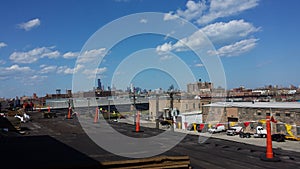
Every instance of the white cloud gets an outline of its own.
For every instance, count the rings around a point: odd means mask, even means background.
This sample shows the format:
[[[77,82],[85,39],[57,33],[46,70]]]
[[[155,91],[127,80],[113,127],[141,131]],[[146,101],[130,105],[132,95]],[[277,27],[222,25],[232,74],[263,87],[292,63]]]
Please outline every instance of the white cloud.
[[[0,42],[0,49],[7,46],[7,44],[3,42]]]
[[[28,31],[35,27],[38,27],[40,24],[41,23],[39,19],[37,18],[35,19],[33,19],[27,22],[19,24],[18,27],[21,29],[25,29],[23,30]]]
[[[147,19],[142,19],[141,18],[140,23],[143,23],[145,24],[149,21]]]
[[[11,78],[15,78],[24,77],[22,76],[27,75],[33,72],[33,70],[29,67],[19,67],[21,66],[14,64],[16,65],[13,65],[9,67],[0,67],[0,79],[2,80]]]
[[[101,67],[103,68],[89,69],[85,69],[83,72],[83,74],[87,75],[88,78],[94,78],[96,74],[97,75],[101,75],[107,71],[107,67]]]
[[[46,66],[42,65],[39,67],[43,68],[39,71],[39,73],[44,74],[52,72],[55,72],[57,67],[58,66],[48,66],[44,65]]]
[[[169,43],[165,43],[162,45],[157,46],[156,48],[156,52],[160,54],[163,54],[171,51],[172,49],[172,45],[170,41]]]
[[[39,47],[41,48],[36,48],[26,52],[14,52],[11,54],[9,58],[12,62],[17,63],[32,63],[37,61],[41,58],[47,57],[50,58],[56,58],[60,56],[60,52],[56,51],[53,51],[53,47]]]
[[[216,51],[208,51],[208,54],[213,55],[217,54],[217,55],[221,56],[225,56],[229,57],[233,56],[237,56],[247,52],[254,48],[257,44],[258,39],[256,39],[252,38],[252,39],[241,40],[241,41],[225,46],[224,46],[220,48]]]
[[[163,61],[172,59],[174,57],[171,55],[164,55],[160,57],[160,60]]]
[[[257,6],[259,0],[212,0],[209,7],[209,11],[197,20],[197,23],[201,24],[205,24],[213,21],[216,19],[225,17],[235,15],[243,11],[253,8]]]
[[[57,68],[57,73],[60,74],[70,74],[77,73],[80,69],[84,68],[84,66],[80,64],[77,64],[76,67],[72,68],[70,68],[66,66],[61,66]]]
[[[167,21],[168,20],[173,20],[178,18],[180,17],[175,14],[173,13],[175,12],[168,12],[170,13],[166,13],[164,16],[163,20]]]
[[[31,71],[31,68],[29,67],[19,67],[21,66],[14,64],[16,65],[13,65],[10,67],[5,68],[5,70],[10,71],[25,71],[23,72]]]
[[[200,1],[197,3],[193,1],[187,1],[186,6],[186,10],[182,11],[184,10],[177,10],[177,15],[178,15],[188,20],[190,20],[197,17],[200,17],[204,11],[204,9],[205,11],[207,7],[204,0],[203,2]]]
[[[235,15],[243,11],[253,8],[257,6],[259,0],[214,0],[206,1],[206,0],[195,2],[191,0],[190,0],[186,2],[185,10],[179,9],[175,12],[172,11],[164,15],[164,20],[172,20],[176,19],[180,17],[184,18],[190,21],[194,21],[199,24],[201,25],[209,23],[215,20],[216,19],[230,16]]]
[[[170,33],[166,34],[166,37],[165,35],[164,40],[168,39],[170,37],[175,34],[175,31],[171,31]]]
[[[227,45],[235,42],[245,38],[253,33],[254,33],[260,30],[260,28],[258,28],[254,27],[251,23],[246,22],[243,20],[233,20],[231,21],[226,23],[222,22],[211,24],[197,31],[190,36],[179,40],[173,45],[169,42],[170,43],[165,43],[162,45],[157,46],[156,51],[159,53],[168,52],[172,50],[179,51],[183,51],[190,50],[188,46],[194,49],[198,49],[202,47],[204,45],[202,44],[207,44],[209,39],[213,44],[217,45],[215,44]]]
[[[79,56],[77,61],[79,62],[77,63],[84,63],[95,62],[104,57],[107,53],[106,49],[104,48],[100,48],[98,49],[88,50],[82,53],[83,54]]]
[[[260,30],[260,28],[257,28],[255,27],[250,23],[243,20],[233,20],[226,23],[224,22],[219,22],[212,24],[209,25],[199,30],[201,31],[214,43],[218,43],[223,41],[227,42],[228,41],[237,40],[245,37]]]
[[[187,1],[186,6],[186,10],[183,10],[179,9],[174,13],[175,12],[170,12],[164,15],[164,20],[173,20],[179,18],[177,17],[181,17],[184,18],[188,20],[192,20],[192,19],[200,17],[207,8],[207,7],[204,0],[202,3],[202,1],[196,2],[189,0],[191,1]]]
[[[79,52],[68,52],[64,54],[63,57],[63,58],[67,59],[71,59],[76,58],[79,56]]]
[[[31,80],[36,81],[40,81],[45,79],[49,76],[44,76],[34,75],[28,78]]]
[[[60,52],[58,51],[49,52],[51,51],[47,52],[46,52],[41,55],[41,58],[47,57],[51,59],[54,58],[56,58],[60,56]]]
[[[203,67],[204,65],[200,63],[194,65],[197,67]]]

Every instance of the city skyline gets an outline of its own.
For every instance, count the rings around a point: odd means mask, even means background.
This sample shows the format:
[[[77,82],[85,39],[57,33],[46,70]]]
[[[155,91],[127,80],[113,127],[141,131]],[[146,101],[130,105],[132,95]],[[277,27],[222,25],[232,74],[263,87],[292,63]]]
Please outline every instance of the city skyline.
[[[300,35],[298,31],[300,27],[297,17],[300,13],[297,9],[300,2],[296,1],[287,1],[283,2],[254,0],[228,1],[215,0],[211,1],[170,1],[130,0],[107,0],[103,1],[79,1],[71,4],[67,1],[52,1],[47,3],[36,1],[3,1],[1,6],[0,57],[0,76],[1,84],[0,97],[12,98],[16,96],[37,94],[42,97],[47,93],[52,93],[58,88],[63,89],[72,89],[72,74],[81,71],[88,78],[94,79],[94,87],[97,83],[96,79],[101,78],[103,85],[107,86],[111,85],[111,77],[124,74],[126,72],[117,71],[117,66],[127,57],[146,48],[151,48],[158,53],[140,53],[151,56],[160,62],[168,65],[177,56],[184,62],[196,78],[185,83],[193,83],[198,79],[205,81],[210,81],[205,65],[195,55],[190,49],[179,43],[180,40],[193,47],[199,47],[199,33],[195,32],[181,39],[172,38],[173,32],[169,32],[169,36],[161,35],[139,35],[122,40],[111,49],[100,48],[81,54],[81,58],[77,58],[88,40],[98,29],[119,18],[127,15],[144,12],[159,12],[165,14],[161,19],[165,22],[174,21],[178,16],[192,23],[208,37],[215,49],[209,52],[219,56],[223,65],[228,89],[238,87],[242,85],[248,88],[256,88],[271,85],[287,86],[292,85],[299,86],[300,82],[297,78],[297,66],[300,52],[298,47]],[[159,87],[166,89],[171,85],[178,86],[176,79],[166,72],[156,69],[147,69],[135,75],[131,81],[141,88],[154,89]],[[87,63],[89,58],[96,57],[103,57],[103,62],[95,69],[90,69],[80,63]],[[140,18],[137,22],[142,25],[152,24],[150,18]]]

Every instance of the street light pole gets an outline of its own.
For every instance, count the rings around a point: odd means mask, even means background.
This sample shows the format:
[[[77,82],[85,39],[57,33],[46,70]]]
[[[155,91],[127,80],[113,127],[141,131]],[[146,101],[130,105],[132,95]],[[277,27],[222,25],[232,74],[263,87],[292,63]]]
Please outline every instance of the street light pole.
[[[134,90],[133,93],[133,102],[134,108],[133,106],[134,110],[134,125],[136,125],[136,98]]]
[[[110,110],[111,112],[110,107],[110,101],[108,97],[108,110],[109,122],[110,120]]]

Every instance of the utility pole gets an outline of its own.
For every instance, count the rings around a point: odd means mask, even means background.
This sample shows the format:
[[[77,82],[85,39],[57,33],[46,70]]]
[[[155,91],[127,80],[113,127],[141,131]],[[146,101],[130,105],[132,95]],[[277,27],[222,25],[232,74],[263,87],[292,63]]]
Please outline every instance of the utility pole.
[[[108,97],[108,110],[109,122],[110,120],[110,110],[111,112],[110,107],[110,101]]]
[[[133,91],[133,102],[134,108],[133,106],[134,110],[134,125],[136,125],[136,100],[135,91]]]

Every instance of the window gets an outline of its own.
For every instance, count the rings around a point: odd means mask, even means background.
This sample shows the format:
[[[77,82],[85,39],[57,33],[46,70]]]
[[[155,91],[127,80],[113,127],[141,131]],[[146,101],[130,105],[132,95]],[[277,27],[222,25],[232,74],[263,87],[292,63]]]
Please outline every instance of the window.
[[[290,113],[286,113],[285,115],[286,117],[290,117],[292,115]]]
[[[193,103],[193,109],[195,109],[195,103]]]
[[[188,104],[186,104],[186,111],[188,108]]]
[[[297,135],[300,135],[300,126],[298,126],[296,127],[297,131]]]
[[[199,110],[201,108],[201,104],[199,102],[198,106]],[[203,103],[202,102],[202,104],[203,104]]]
[[[276,132],[279,133],[285,133],[286,129],[284,124],[276,124]]]
[[[280,113],[276,113],[276,116],[280,116]]]
[[[267,111],[266,116],[270,116],[270,112],[269,114]]]
[[[262,115],[261,110],[257,110],[257,114],[258,116]]]

